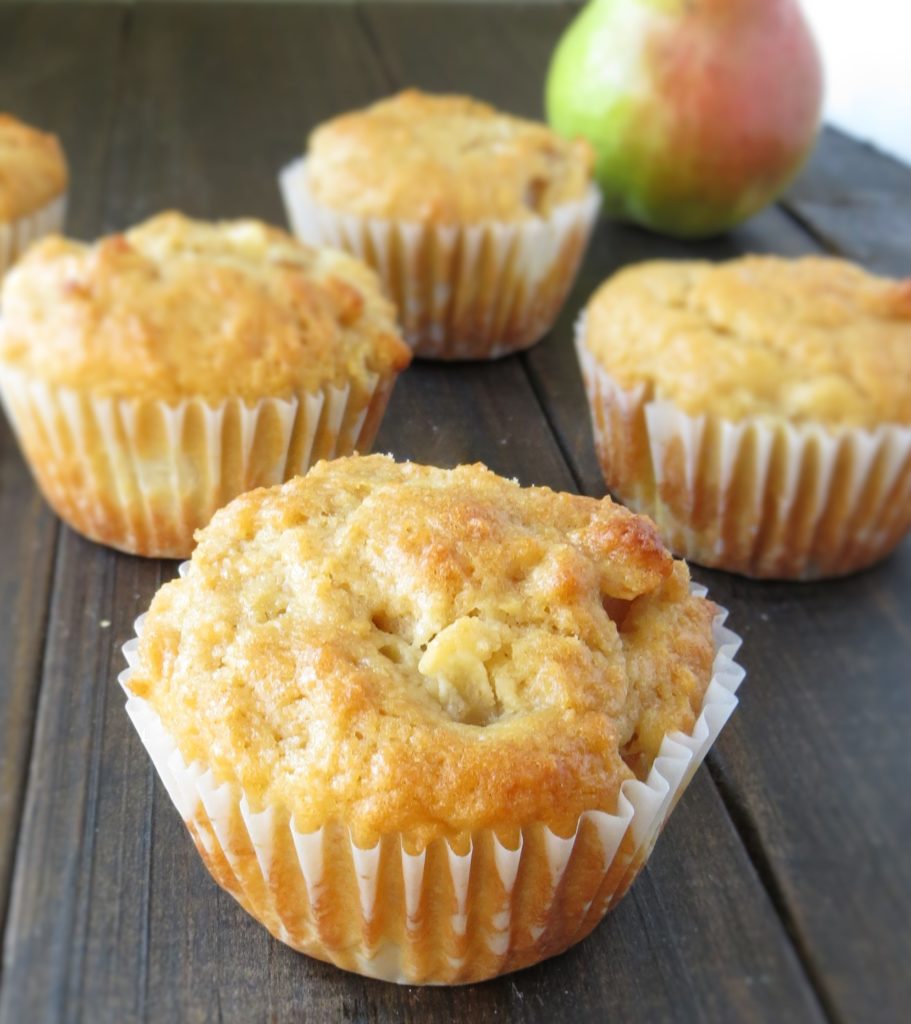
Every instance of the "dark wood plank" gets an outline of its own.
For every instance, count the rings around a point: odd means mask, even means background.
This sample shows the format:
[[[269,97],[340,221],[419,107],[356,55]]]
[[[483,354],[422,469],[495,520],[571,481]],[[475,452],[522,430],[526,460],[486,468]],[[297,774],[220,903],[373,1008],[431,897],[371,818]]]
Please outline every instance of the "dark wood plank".
[[[828,128],[822,133],[811,160],[786,197],[785,206],[826,248],[845,255],[878,272],[903,276],[911,275],[911,176],[906,166],[868,145],[856,142],[835,129]]]
[[[107,984],[105,1003],[90,1004],[86,1019],[130,1020],[142,990],[136,987],[136,964],[144,962],[144,901],[122,898],[130,892],[142,892],[146,884],[149,836],[145,803],[151,790],[141,747],[124,729],[122,703],[112,681],[120,667],[120,646],[130,635],[135,612],[152,597],[160,578],[159,564],[117,555],[62,529],[35,739],[4,952],[5,968],[0,1003],[0,1021],[51,1021],[76,1019],[84,994],[103,979]],[[104,956],[97,957],[97,916],[111,906],[117,910],[105,919]]]
[[[120,223],[129,225],[170,207],[194,216],[216,218],[255,216],[280,225],[286,221],[277,186],[278,170],[302,152],[310,129],[328,112],[367,102],[384,92],[384,79],[351,9],[332,14],[330,9],[296,10],[293,6],[265,5],[257,14],[246,5],[210,6],[165,3],[136,11],[132,24],[128,79],[125,84],[124,109],[117,122],[115,143],[120,157],[112,166],[110,195]]]
[[[0,424],[0,566],[0,605],[4,610],[0,622],[0,651],[4,652],[0,673],[0,872],[0,935],[4,921],[30,749],[57,532],[56,523],[35,490],[7,423]]]
[[[59,133],[71,157],[74,191],[78,191],[79,202],[69,221],[76,231],[86,228],[102,194],[102,155],[105,144],[104,124],[112,109],[111,90],[114,62],[103,58],[117,50],[122,16],[118,11],[107,9],[66,10],[53,20],[28,7],[19,4],[0,7],[0,107],[26,120]],[[4,920],[12,867],[13,845],[17,836],[39,684],[43,644],[58,524],[36,492],[5,419],[0,426],[0,567],[0,650],[4,655],[0,669],[0,929]],[[91,39],[92,54],[83,49]]]
[[[117,60],[129,22],[127,12],[105,3],[81,3],[78,11],[68,5],[55,5],[42,10],[29,3],[16,2],[0,5],[0,107],[60,136],[70,164],[71,176],[67,231],[81,238],[96,234],[106,193],[105,160],[112,121],[119,103],[120,64]]]
[[[911,708],[907,666],[911,657],[911,541],[886,566],[850,580],[818,585],[764,585],[697,570],[747,638],[743,658],[749,670],[742,706],[709,760],[716,779],[827,1012],[835,1019],[897,1020],[911,1002],[911,887],[907,851],[911,835],[905,787],[911,765],[908,743]],[[579,309],[602,280],[625,263],[651,258],[725,258],[746,251],[771,251],[794,255],[818,250],[822,234],[838,239],[843,249],[882,269],[906,273],[911,249],[900,215],[891,229],[881,219],[865,220],[872,199],[858,203],[851,224],[832,213],[874,190],[882,210],[909,203],[911,175],[893,162],[875,160],[870,151],[830,132],[823,137],[819,153],[795,189],[799,208],[818,229],[811,237],[788,213],[773,207],[725,237],[698,245],[683,245],[630,227],[601,223],[575,289],[553,333],[525,357],[528,370],[583,491],[603,495],[604,486],[595,460],[583,391],[572,353],[572,325]],[[489,98],[531,115],[538,111],[537,85],[566,12],[525,13],[528,25],[510,8],[496,25],[490,14],[464,10],[458,16],[473,27],[473,44],[456,49],[436,42],[426,69],[414,54],[430,32],[421,12],[392,9],[370,16],[394,73],[432,88],[454,88],[464,81],[485,83]],[[415,40],[403,57],[396,48],[403,32]],[[496,41],[485,59],[484,36]]]
[[[749,630],[775,641],[750,644],[746,656],[754,678],[768,680],[762,690],[750,688],[743,710],[756,706],[753,718],[736,721],[712,766],[745,832],[762,837],[757,854],[773,870],[778,899],[796,936],[832,995],[832,1005],[847,1018],[888,1022],[902,1018],[911,1004],[911,898],[911,807],[907,798],[911,753],[906,740],[911,733],[911,537],[887,563],[851,579],[798,587],[729,581],[733,606],[753,607]],[[785,205],[823,246],[885,274],[911,274],[911,169],[828,128]],[[756,746],[762,744],[762,771],[756,771]]]
[[[745,663],[753,685],[744,691],[742,712],[720,742],[711,766],[744,833],[804,956],[826,991],[831,1009],[839,1019],[890,1022],[902,1019],[911,1001],[911,923],[911,865],[906,854],[911,842],[911,809],[906,795],[911,762],[906,740],[911,731],[911,698],[908,687],[908,666],[911,661],[911,545],[906,542],[888,564],[846,580],[807,585],[765,584],[701,573],[745,624]]]

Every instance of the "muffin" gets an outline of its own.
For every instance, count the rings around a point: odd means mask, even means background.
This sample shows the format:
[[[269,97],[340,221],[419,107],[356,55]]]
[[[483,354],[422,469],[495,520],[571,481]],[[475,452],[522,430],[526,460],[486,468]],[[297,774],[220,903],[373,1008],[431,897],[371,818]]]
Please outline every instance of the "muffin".
[[[44,235],[61,230],[64,221],[68,172],[66,161],[58,139],[25,124],[8,114],[0,113],[0,278],[32,241]]]
[[[584,140],[565,141],[542,124],[507,115],[469,97],[428,95],[412,89],[319,126],[310,136],[306,157],[289,165],[279,179],[293,230],[306,242],[329,244],[347,249],[373,265],[398,307],[407,341],[419,356],[447,359],[490,359],[531,346],[550,329],[571,287],[599,209],[600,195],[592,180],[594,152]]]
[[[477,465],[446,471],[369,455],[319,463],[305,477],[243,495],[216,514],[179,579],[162,587],[125,650],[131,668],[121,675],[131,717],[213,877],[280,940],[310,955],[370,976],[412,983],[462,983],[510,971],[552,956],[585,936],[634,879],[673,804],[733,707],[742,672],[730,661],[739,641],[722,627],[718,609],[690,585],[686,565],[670,557],[649,521],[611,503],[519,486]]]
[[[714,265],[704,262],[649,262],[624,270],[607,281],[593,297],[578,325],[577,348],[592,414],[597,451],[608,489],[627,505],[652,516],[673,551],[701,564],[757,577],[808,578],[844,575],[876,562],[892,550],[911,526],[911,282],[879,278],[848,262],[832,258],[749,256]]]
[[[131,553],[162,557],[185,557],[192,549],[194,531],[207,523],[216,509],[244,490],[287,480],[319,459],[370,448],[396,376],[409,362],[410,352],[397,333],[392,305],[381,295],[374,272],[348,255],[305,247],[285,233],[252,220],[207,224],[168,212],[90,246],[53,236],[35,245],[7,277],[2,292],[3,317],[0,326],[0,394],[30,467],[48,502],[65,521],[87,537]]]

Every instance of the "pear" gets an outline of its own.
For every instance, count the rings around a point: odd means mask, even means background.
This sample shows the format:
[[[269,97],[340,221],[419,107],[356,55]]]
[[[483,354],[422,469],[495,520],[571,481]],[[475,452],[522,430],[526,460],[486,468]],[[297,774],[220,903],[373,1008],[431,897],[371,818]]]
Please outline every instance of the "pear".
[[[545,98],[548,119],[555,130],[566,137],[587,137],[597,152],[596,177],[603,192],[606,213],[679,238],[696,238],[717,234],[746,219],[779,196],[810,154],[819,128],[823,86],[820,55],[797,0],[590,0],[559,40],[548,73]]]

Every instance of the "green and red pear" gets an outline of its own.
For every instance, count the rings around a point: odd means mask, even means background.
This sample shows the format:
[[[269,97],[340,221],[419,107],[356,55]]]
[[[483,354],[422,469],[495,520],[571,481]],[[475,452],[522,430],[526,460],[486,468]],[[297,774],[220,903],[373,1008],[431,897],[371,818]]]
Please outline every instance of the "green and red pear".
[[[822,67],[817,47],[797,0],[591,0],[560,38],[547,79],[546,104],[549,122],[561,135],[587,137],[598,153],[596,172],[608,213],[678,237],[703,237],[726,230],[752,215],[780,195],[808,157],[818,132],[822,97]]]

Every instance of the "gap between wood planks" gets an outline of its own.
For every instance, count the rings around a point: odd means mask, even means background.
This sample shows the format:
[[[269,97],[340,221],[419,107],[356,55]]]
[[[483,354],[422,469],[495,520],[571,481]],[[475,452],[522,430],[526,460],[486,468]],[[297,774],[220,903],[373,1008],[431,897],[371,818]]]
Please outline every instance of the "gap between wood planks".
[[[784,198],[776,204],[796,227],[813,240],[820,250],[831,255],[847,258],[845,251],[826,233],[803,214],[792,201]]]
[[[29,704],[30,709],[28,735],[22,753],[23,769],[18,790],[14,798],[13,831],[9,841],[10,852],[5,876],[0,879],[0,953],[2,949],[17,864],[19,843],[26,799],[28,775],[32,760],[41,691],[47,653],[47,639],[52,596],[57,577],[59,546],[61,527],[59,520],[55,517],[52,529],[52,551],[50,559],[51,569],[46,589],[47,599],[44,606],[40,628],[37,635],[40,643],[40,654],[36,666],[37,683],[34,687]],[[2,985],[5,958],[0,954],[0,985]]]
[[[14,831],[10,843],[10,852],[6,875],[0,878],[0,985],[2,985],[6,959],[6,927],[13,895],[14,881],[19,871],[20,839],[24,823],[29,781],[35,749],[35,739],[39,721],[39,709],[44,685],[48,647],[47,641],[54,595],[60,571],[62,523],[54,515],[51,541],[53,549],[50,558],[51,569],[48,581],[40,631],[40,655],[35,668],[35,685],[31,696],[28,735],[23,752],[23,769],[15,799]],[[119,87],[127,79],[125,56],[133,20],[133,7],[126,3],[122,5],[115,57],[115,80]],[[105,181],[104,194],[108,195],[113,163],[110,157],[113,132],[119,116],[124,90],[118,87],[115,100],[101,128],[105,155]]]

